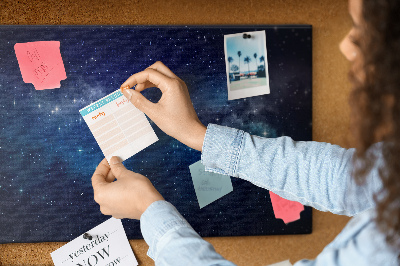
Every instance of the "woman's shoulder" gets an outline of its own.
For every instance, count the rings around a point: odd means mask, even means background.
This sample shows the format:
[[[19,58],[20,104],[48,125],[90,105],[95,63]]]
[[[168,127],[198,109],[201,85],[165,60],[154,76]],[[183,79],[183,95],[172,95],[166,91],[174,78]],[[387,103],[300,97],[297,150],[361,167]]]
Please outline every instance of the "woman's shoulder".
[[[353,217],[344,228],[340,234],[324,249],[324,252],[333,253],[344,256],[347,259],[360,262],[365,261],[366,265],[397,265],[397,258],[399,254],[399,251],[394,249],[386,242],[385,235],[380,230],[375,220],[376,216],[376,208],[371,208]]]

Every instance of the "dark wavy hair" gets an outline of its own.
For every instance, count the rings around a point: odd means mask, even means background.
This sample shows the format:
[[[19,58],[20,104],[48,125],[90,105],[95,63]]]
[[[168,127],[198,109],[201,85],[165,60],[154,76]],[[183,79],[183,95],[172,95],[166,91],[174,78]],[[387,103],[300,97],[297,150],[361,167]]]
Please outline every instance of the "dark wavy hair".
[[[375,219],[380,231],[386,236],[386,242],[396,250],[400,251],[400,0],[362,0],[362,23],[359,37],[354,41],[361,51],[362,63],[358,66],[354,66],[349,74],[350,79],[354,88],[350,97],[353,122],[351,127],[355,139],[357,151],[354,157],[355,167],[353,175],[358,184],[362,184],[365,180],[367,175],[375,164],[376,160],[375,156],[367,151],[375,142],[382,141],[382,155],[385,165],[378,170],[384,187],[374,197],[378,214]],[[360,69],[363,74],[361,79],[359,75]]]

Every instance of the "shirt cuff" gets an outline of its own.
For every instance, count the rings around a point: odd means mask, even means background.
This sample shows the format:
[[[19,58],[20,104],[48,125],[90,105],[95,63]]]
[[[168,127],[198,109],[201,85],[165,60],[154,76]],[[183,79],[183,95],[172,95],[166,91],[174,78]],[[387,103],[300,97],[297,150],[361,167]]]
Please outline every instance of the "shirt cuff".
[[[140,223],[141,231],[145,241],[149,245],[149,249],[147,255],[154,260],[157,255],[157,246],[160,240],[167,232],[175,230],[182,227],[187,227],[191,228],[188,222],[184,219],[173,205],[166,201],[162,200],[152,203],[145,211],[141,216]]]
[[[244,131],[214,124],[208,124],[206,133],[203,144],[202,150],[201,161],[204,166],[206,171],[208,171],[230,176],[237,177],[236,172],[238,167],[240,155],[243,145]]]

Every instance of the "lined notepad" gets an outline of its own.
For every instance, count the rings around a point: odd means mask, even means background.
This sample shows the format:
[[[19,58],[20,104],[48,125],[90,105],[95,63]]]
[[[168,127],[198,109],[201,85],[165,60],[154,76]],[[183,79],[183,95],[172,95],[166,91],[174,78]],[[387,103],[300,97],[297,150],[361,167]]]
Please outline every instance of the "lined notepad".
[[[117,156],[124,160],[132,156],[157,141],[158,139],[144,113],[137,109],[118,89],[116,91],[80,110],[80,113],[84,119],[101,149],[108,162],[112,156]]]

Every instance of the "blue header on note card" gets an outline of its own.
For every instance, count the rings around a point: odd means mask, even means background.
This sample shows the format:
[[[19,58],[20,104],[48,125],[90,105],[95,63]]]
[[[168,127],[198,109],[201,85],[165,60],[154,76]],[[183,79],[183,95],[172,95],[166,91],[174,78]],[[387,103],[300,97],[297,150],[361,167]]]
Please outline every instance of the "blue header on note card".
[[[82,116],[85,116],[98,109],[103,106],[120,97],[123,96],[123,95],[120,90],[118,90],[108,95],[94,103],[85,108],[79,111]]]

